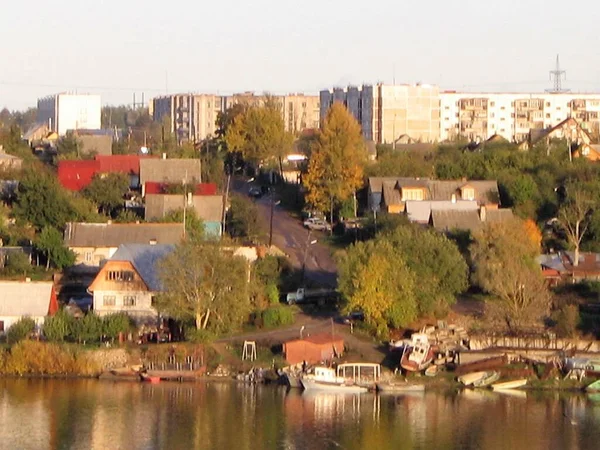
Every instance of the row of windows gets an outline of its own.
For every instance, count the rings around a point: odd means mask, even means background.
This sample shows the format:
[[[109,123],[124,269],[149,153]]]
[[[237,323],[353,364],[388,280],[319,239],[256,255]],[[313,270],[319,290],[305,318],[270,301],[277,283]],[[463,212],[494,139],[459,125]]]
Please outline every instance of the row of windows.
[[[130,282],[134,281],[134,272],[132,271],[126,271],[122,270],[120,271],[107,271],[106,274],[106,280],[111,281],[119,281]]]
[[[116,296],[114,295],[104,295],[102,301],[102,305],[105,306],[116,306]],[[137,302],[137,300],[136,296],[130,295],[126,296],[123,296],[123,306],[127,306],[129,307],[136,306]]]

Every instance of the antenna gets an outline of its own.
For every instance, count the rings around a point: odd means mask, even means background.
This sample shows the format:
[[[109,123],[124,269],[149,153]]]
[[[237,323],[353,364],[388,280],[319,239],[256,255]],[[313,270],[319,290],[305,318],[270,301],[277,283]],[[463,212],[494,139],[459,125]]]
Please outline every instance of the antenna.
[[[562,81],[566,79],[566,71],[560,69],[559,55],[557,53],[556,60],[556,65],[555,70],[549,71],[550,80],[553,81],[553,89],[548,89],[545,91],[552,93],[561,93],[568,92],[570,89],[562,89]]]

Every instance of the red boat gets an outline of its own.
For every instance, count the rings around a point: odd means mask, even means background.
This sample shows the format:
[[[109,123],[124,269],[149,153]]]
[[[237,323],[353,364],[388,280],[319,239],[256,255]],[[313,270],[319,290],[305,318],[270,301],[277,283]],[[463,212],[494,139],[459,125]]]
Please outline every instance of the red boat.
[[[401,367],[407,371],[412,372],[419,372],[427,368],[433,361],[435,354],[434,349],[430,346],[428,342],[418,341],[406,346],[405,346],[400,363]]]

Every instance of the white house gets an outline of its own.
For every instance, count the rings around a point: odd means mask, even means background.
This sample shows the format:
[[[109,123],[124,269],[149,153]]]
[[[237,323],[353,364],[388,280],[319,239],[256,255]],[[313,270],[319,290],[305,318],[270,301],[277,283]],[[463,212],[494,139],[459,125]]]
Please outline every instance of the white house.
[[[45,318],[50,315],[54,315],[58,310],[58,302],[54,287],[52,282],[32,282],[27,280],[25,281],[0,281],[0,334],[4,333],[16,322],[25,317],[29,317],[33,319],[38,327],[43,325]]]

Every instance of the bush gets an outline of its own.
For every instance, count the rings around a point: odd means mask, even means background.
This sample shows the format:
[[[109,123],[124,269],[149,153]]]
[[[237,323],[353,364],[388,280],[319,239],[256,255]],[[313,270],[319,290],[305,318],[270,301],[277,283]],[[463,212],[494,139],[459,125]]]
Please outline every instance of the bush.
[[[268,284],[265,288],[265,295],[271,305],[278,305],[279,303],[279,299],[280,295],[279,290],[276,285],[271,283],[272,284]]]
[[[25,253],[21,252],[12,252],[8,254],[6,264],[4,270],[7,274],[16,275],[26,275],[31,271],[32,267],[30,263],[29,258]]]
[[[294,316],[292,310],[288,307],[281,305],[273,306],[267,309],[262,312],[262,323],[265,328],[273,328],[288,325],[294,324]]]
[[[100,341],[103,333],[103,322],[100,317],[92,313],[90,313],[81,319],[77,320],[73,329],[73,337],[77,342],[84,343],[92,343]]]
[[[103,334],[107,337],[111,339],[116,339],[120,333],[129,333],[133,328],[132,320],[127,314],[122,312],[120,313],[111,314],[104,317],[102,321],[103,323]]]
[[[556,324],[555,329],[558,336],[569,338],[574,337],[580,324],[580,315],[578,306],[574,305],[563,305],[560,309],[553,314],[553,318]]]
[[[198,329],[195,326],[185,327],[185,340],[194,343],[202,343],[200,344],[209,343],[214,341],[216,337],[214,333],[208,330]]]
[[[65,341],[65,340],[72,335],[75,324],[75,319],[63,310],[61,309],[57,314],[46,319],[43,328],[43,333],[48,341],[59,342]]]
[[[8,343],[13,344],[17,343],[29,337],[34,331],[36,327],[35,321],[31,318],[27,317],[23,317],[18,321],[13,324],[7,331],[7,339]]]

